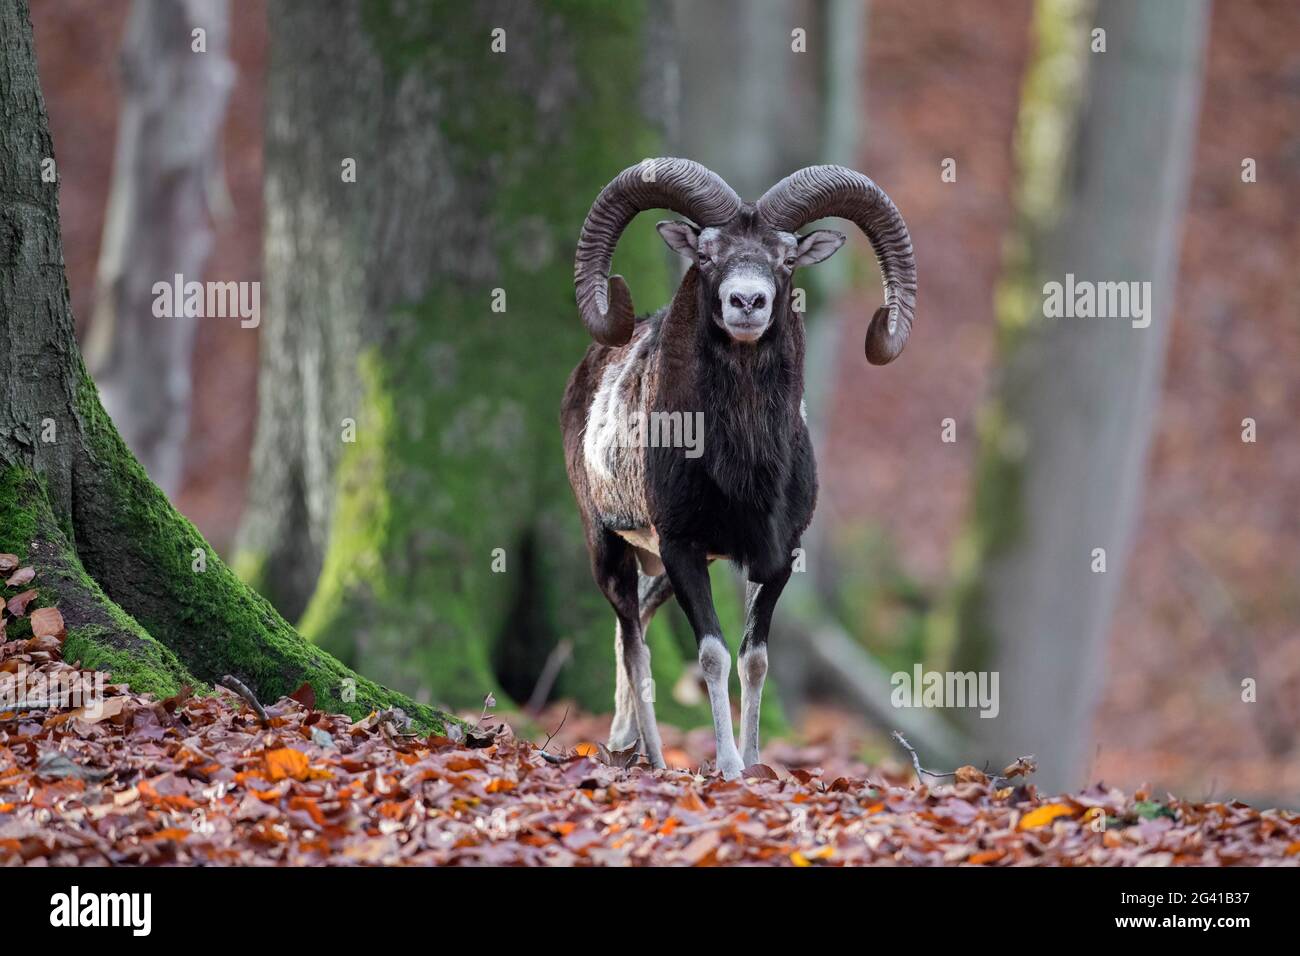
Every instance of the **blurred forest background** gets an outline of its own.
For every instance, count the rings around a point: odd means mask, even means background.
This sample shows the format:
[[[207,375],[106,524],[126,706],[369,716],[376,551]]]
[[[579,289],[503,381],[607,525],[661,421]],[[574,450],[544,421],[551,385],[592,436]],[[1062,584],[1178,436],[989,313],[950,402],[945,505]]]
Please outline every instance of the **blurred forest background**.
[[[807,546],[811,565],[777,612],[773,677],[791,739],[808,748],[833,735],[860,735],[866,760],[889,754],[888,729],[904,729],[931,765],[1037,751],[1050,784],[1150,782],[1195,797],[1235,794],[1295,806],[1300,786],[1300,452],[1294,425],[1300,396],[1300,7],[1285,0],[1111,2],[770,0],[628,4],[433,4],[305,5],[243,0],[39,0],[31,5],[39,67],[58,157],[64,251],[80,340],[115,422],[180,510],[294,622],[361,672],[430,702],[465,708],[491,690],[549,721],[561,701],[607,711],[612,688],[611,617],[588,580],[559,450],[558,397],[585,344],[566,278],[585,208],[616,171],[654,153],[698,158],[750,199],[795,167],[824,161],[856,166],[888,190],[910,225],[921,277],[917,327],[906,354],[886,370],[866,367],[859,338],[880,294],[864,241],[814,276],[808,387],[823,493]],[[1105,279],[1154,281],[1156,317],[1150,330],[1026,322],[1025,291],[1088,270]],[[889,708],[889,673],[972,663],[1001,671],[1002,717],[990,722]],[[210,280],[263,281],[261,327],[211,319],[160,331],[138,290],[175,271]],[[673,690],[660,716],[687,725],[708,719],[690,678],[685,627],[667,615],[654,639],[656,670]],[[666,299],[672,275],[643,216],[622,266],[642,309]],[[459,225],[488,245],[509,233],[498,274],[448,259],[438,246]],[[358,157],[356,199],[324,200],[310,170],[318,163],[335,186],[341,157]],[[207,59],[167,57],[163,39],[199,23],[209,32]],[[451,289],[506,287],[511,306],[500,316],[468,295]],[[466,428],[505,438],[470,455],[447,450]],[[487,46],[494,23],[507,28],[509,69],[494,72]],[[456,142],[454,159],[421,168],[442,134]],[[342,450],[337,427],[352,411],[360,452]],[[354,262],[325,246],[361,247],[374,237],[371,258]],[[358,354],[379,341],[381,370],[359,368]],[[1088,569],[1099,540],[1110,552],[1105,576]],[[1079,569],[1067,574],[1052,543],[1073,548]],[[510,572],[491,575],[492,547],[505,548]],[[1088,49],[1096,25],[1107,28],[1106,52]],[[442,375],[457,380],[443,398],[428,397]],[[1257,701],[1243,701],[1245,678],[1258,681]],[[161,135],[187,148],[150,150]],[[728,637],[738,644],[734,590]]]

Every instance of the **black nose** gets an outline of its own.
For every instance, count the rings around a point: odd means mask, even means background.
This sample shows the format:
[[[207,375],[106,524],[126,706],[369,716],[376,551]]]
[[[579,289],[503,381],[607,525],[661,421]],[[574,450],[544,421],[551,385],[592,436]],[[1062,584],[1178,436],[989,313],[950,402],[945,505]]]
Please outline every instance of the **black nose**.
[[[749,313],[756,309],[761,309],[765,304],[765,296],[761,293],[755,293],[748,297],[742,295],[738,293],[732,293],[729,298],[730,304],[734,307]]]

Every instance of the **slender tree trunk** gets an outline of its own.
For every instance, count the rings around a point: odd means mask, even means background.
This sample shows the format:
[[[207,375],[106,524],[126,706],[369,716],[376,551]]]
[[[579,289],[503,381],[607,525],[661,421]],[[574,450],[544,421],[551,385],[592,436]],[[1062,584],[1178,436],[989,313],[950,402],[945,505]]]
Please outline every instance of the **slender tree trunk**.
[[[108,672],[139,690],[165,694],[231,673],[268,701],[311,682],[321,706],[360,715],[376,707],[400,706],[427,728],[442,727],[443,716],[357,676],[321,650],[303,641],[267,602],[233,576],[187,520],[176,512],[128,451],[103,408],[76,346],[62,257],[56,182],[42,176],[54,154],[38,79],[27,0],[0,3],[0,551],[11,552],[35,568],[43,602],[60,607],[68,627],[65,657]]]
[[[1041,760],[1040,785],[1051,789],[1074,787],[1085,770],[1093,712],[1103,672],[1107,632],[1134,529],[1168,331],[1199,96],[1207,4],[1198,0],[1100,1],[1093,26],[1104,30],[1105,52],[1087,52],[1098,40],[1070,12],[1078,5],[1043,1],[1038,12],[1040,52],[1028,79],[1022,113],[1020,223],[999,302],[1004,366],[995,399],[983,415],[969,577],[958,615],[957,667],[1000,673],[999,717],[969,721],[993,762],[1032,752]],[[1068,272],[1079,282],[1148,282],[1147,328],[1129,318],[1044,318],[1045,282],[1065,283]]]
[[[183,314],[161,322],[153,313],[154,283],[182,275],[183,282],[200,281],[213,241],[208,198],[218,186],[221,165],[220,134],[234,69],[227,55],[229,24],[227,0],[133,0],[122,51],[122,105],[112,183],[98,270],[96,307],[84,354],[106,409],[126,443],[154,481],[170,496],[179,490],[184,442],[189,424],[192,356],[197,317]]]
[[[272,5],[266,168],[268,308],[263,322],[261,398],[249,507],[241,536],[240,568],[314,639],[352,664],[426,699],[468,705],[499,686],[526,701],[551,649],[563,636],[575,640],[575,652],[556,689],[591,707],[608,708],[613,692],[611,613],[591,581],[583,539],[562,464],[557,418],[564,383],[588,343],[573,303],[572,258],[578,229],[596,192],[619,170],[660,151],[669,90],[661,4],[500,0],[465,5],[381,2],[336,4],[325,17],[314,3],[283,2]],[[651,225],[638,222],[620,247],[620,265],[646,308],[667,300],[667,263]],[[676,654],[669,648],[655,660],[668,668]]]

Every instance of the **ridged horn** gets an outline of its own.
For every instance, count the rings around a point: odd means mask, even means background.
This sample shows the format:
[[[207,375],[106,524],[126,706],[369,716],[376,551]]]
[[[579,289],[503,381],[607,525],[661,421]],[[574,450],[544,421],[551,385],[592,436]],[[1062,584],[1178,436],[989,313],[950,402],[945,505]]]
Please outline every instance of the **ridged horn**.
[[[663,207],[688,217],[700,226],[721,225],[734,217],[741,207],[741,199],[721,177],[694,161],[676,158],[648,159],[619,173],[597,196],[583,224],[575,260],[575,289],[580,314],[592,337],[603,345],[623,345],[631,339],[635,313],[629,288],[620,275],[608,275],[617,243],[624,229],[639,212]]]
[[[865,338],[865,354],[871,364],[883,365],[898,357],[908,340],[914,318],[917,283],[915,258],[907,226],[890,197],[867,176],[836,164],[804,167],[772,186],[755,204],[760,215],[772,226],[792,233],[820,218],[835,216],[853,221],[867,237],[873,247],[882,275],[885,305],[874,313]]]

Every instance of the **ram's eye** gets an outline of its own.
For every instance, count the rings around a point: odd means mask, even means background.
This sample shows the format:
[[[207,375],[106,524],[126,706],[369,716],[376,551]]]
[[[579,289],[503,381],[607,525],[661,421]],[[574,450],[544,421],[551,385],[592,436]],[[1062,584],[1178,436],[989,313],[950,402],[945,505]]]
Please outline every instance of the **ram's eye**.
[[[699,253],[697,256],[698,263],[701,265],[707,265],[712,263],[712,258],[709,254]]]
[[[792,255],[785,258],[784,265],[788,268],[794,268],[796,261],[796,257]]]

